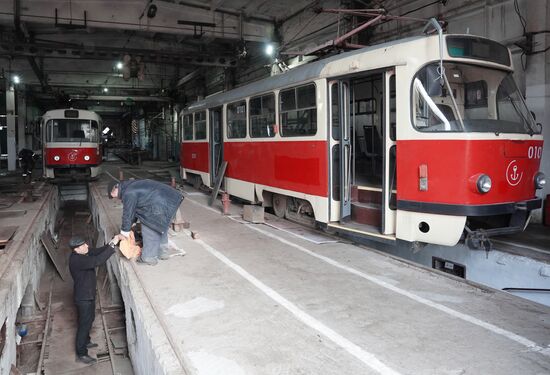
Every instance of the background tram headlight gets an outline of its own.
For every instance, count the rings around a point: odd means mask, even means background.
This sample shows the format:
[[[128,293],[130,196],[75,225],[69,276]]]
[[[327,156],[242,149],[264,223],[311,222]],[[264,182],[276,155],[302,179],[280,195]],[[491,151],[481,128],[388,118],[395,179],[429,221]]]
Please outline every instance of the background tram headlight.
[[[60,157],[56,155],[56,157],[55,155],[53,159],[56,161],[59,161],[60,159]]]
[[[491,178],[487,175],[483,174],[480,174],[477,180],[476,184],[478,192],[483,194],[488,192],[491,190],[492,184]]]
[[[546,177],[543,172],[538,172],[535,176],[534,180],[536,189],[542,189],[546,186],[547,180],[546,182]]]
[[[85,154],[84,159],[85,161],[89,161],[90,160],[90,156],[86,155]]]

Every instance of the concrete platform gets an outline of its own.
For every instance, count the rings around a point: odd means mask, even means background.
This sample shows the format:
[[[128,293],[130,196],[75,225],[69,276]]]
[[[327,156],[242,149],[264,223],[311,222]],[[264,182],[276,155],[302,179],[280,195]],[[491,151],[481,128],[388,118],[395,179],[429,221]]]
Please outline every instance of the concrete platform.
[[[315,243],[263,224],[248,224],[237,218],[222,216],[219,200],[212,209],[206,205],[208,196],[185,187],[187,199],[183,203],[186,218],[191,222],[191,230],[198,231],[200,239],[193,240],[188,230],[172,236],[171,240],[187,251],[186,257],[174,257],[153,267],[139,265],[121,258],[113,258],[112,265],[119,282],[130,322],[128,336],[134,369],[143,374],[348,374],[550,374],[550,308],[514,296],[408,263],[376,251],[344,242]],[[121,206],[105,195],[107,181],[97,181],[91,188],[92,212],[107,239],[119,230]],[[233,204],[233,214],[241,210]]]
[[[40,242],[40,236],[44,231],[53,229],[58,205],[57,190],[53,187],[40,183],[32,184],[32,191],[33,201],[23,202],[20,190],[28,188],[20,185],[14,179],[14,185],[9,185],[4,179],[0,194],[0,229],[10,226],[17,226],[17,229],[5,248],[0,251],[0,325],[6,324],[5,346],[0,354],[0,374],[9,374],[11,365],[16,363],[17,349],[15,330],[15,324],[18,319],[34,313],[34,294],[38,289],[40,277],[46,266],[47,256]]]

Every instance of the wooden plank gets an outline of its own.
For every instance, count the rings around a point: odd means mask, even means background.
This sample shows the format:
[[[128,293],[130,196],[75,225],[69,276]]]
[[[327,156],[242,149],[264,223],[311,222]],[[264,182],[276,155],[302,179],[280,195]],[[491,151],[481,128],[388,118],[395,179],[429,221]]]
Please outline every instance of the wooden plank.
[[[49,231],[44,232],[40,239],[46,250],[60,277],[64,281],[68,279],[67,272],[67,257],[64,255],[62,250],[57,248],[53,240]]]
[[[228,163],[227,161],[223,161],[218,173],[217,178],[215,182],[215,186],[211,196],[209,199],[208,204],[211,207],[213,203],[215,199],[216,199],[223,180]]]
[[[0,244],[5,244],[10,241],[14,234],[18,228],[18,226],[7,226],[3,227],[0,227]]]

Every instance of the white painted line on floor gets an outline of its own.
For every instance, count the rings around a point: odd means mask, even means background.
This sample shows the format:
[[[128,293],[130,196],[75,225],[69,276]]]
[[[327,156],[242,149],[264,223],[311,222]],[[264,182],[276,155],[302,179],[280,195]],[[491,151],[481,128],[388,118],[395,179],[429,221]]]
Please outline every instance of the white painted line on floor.
[[[441,304],[432,301],[400,288],[348,266],[342,264],[328,257],[316,253],[299,245],[282,238],[252,225],[246,225],[250,228],[294,248],[334,266],[372,282],[380,286],[407,297],[419,303],[423,304],[490,331],[496,334],[501,335],[526,347],[533,351],[539,352],[550,357],[550,348],[544,348],[538,345],[534,342],[524,337],[472,316],[459,312]]]
[[[320,333],[329,339],[368,366],[381,374],[388,375],[398,375],[399,373],[378,360],[375,355],[364,350],[360,347],[339,334],[299,308],[294,304],[266,285],[237,264],[233,262],[220,252],[198,238],[195,242],[199,243],[202,247],[240,275],[269,297],[292,313],[298,319],[307,325]]]
[[[524,346],[533,351],[539,352],[544,355],[550,356],[550,348],[544,348],[529,339],[467,314],[454,310],[446,306],[432,301],[400,288],[390,284],[382,280],[353,268],[340,263],[333,259],[316,253],[302,246],[275,235],[260,228],[256,225],[245,224],[246,226],[267,236],[277,240],[285,244],[343,270],[370,281],[380,286],[407,297],[417,302],[433,308],[448,314],[454,317],[470,323],[485,329],[493,333],[503,336]],[[218,212],[198,202],[188,199],[193,203],[216,212]]]

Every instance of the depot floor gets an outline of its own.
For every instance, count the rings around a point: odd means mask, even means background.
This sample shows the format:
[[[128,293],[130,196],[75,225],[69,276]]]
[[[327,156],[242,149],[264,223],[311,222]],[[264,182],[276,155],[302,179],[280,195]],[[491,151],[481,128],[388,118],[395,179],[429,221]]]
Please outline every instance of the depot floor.
[[[169,338],[171,349],[179,360],[174,373],[203,374],[482,374],[535,374],[550,373],[550,308],[408,263],[370,249],[330,237],[326,241],[314,240],[264,224],[251,224],[241,220],[242,206],[233,202],[230,216],[222,216],[220,201],[209,207],[206,193],[184,186],[184,214],[196,235],[194,240],[189,230],[171,234],[170,240],[188,253],[184,256],[175,256],[154,266],[133,266],[130,271],[135,273],[146,295],[135,295],[136,306],[154,305],[155,316],[145,325]],[[115,225],[120,223],[121,204],[106,198],[104,193],[109,179],[115,177],[120,165],[111,164],[103,178],[92,184],[93,200],[102,214]],[[141,177],[147,177],[143,170],[132,172]],[[122,267],[130,261],[117,258]]]

